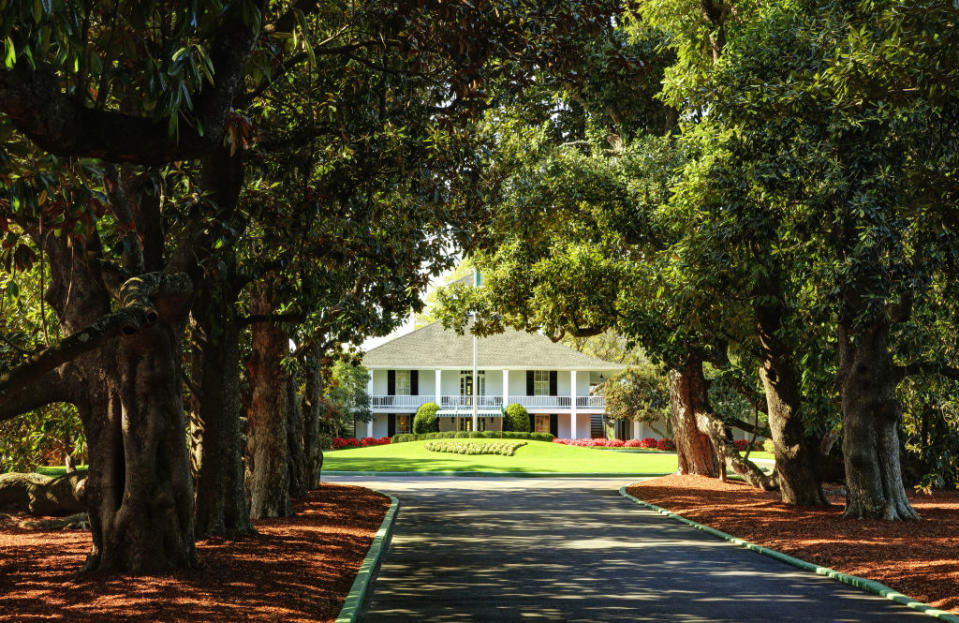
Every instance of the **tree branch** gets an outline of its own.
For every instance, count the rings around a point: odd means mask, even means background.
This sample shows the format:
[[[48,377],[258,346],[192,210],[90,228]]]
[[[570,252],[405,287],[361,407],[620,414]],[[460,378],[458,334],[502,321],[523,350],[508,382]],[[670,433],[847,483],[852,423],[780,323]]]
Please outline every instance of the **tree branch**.
[[[939,375],[954,380],[959,380],[959,369],[934,362],[915,362],[910,364],[896,368],[897,379],[902,380],[908,376],[925,375]]]
[[[170,275],[156,273],[149,273],[140,277],[128,280],[120,290],[122,308],[117,311],[103,316],[90,325],[55,344],[28,357],[27,361],[0,375],[0,398],[4,403],[23,387],[39,382],[40,378],[62,365],[89,351],[94,350],[115,337],[132,335],[143,329],[153,325],[160,317],[175,314],[192,291],[192,283],[184,274]]]
[[[69,397],[59,374],[51,371],[38,377],[34,383],[15,390],[6,395],[0,394],[0,421],[6,420],[42,407],[49,404],[61,402],[69,402]]]

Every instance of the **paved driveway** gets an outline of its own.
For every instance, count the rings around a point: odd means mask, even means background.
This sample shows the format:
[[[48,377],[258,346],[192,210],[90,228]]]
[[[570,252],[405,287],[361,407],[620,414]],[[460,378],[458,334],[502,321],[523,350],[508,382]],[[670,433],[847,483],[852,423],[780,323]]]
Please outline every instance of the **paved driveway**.
[[[360,620],[376,623],[387,621],[839,621],[857,622],[932,621],[929,617],[889,601],[737,547],[647,510],[618,495],[622,480],[607,479],[475,478],[382,478],[334,476],[330,481],[365,485],[397,496],[401,502],[393,537]]]

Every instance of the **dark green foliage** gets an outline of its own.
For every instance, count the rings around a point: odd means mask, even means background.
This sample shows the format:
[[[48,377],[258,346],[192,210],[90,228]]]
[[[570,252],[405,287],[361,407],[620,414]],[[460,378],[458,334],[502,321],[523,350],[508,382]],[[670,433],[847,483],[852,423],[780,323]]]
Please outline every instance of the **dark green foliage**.
[[[436,417],[439,406],[434,402],[428,402],[419,407],[414,417],[413,424],[413,433],[418,435],[433,432],[438,432],[439,428],[439,423]]]
[[[455,433],[454,437],[457,438],[467,438],[471,437],[471,432],[465,431],[460,431]]]
[[[521,405],[517,403],[512,403],[506,407],[503,422],[503,431],[524,432],[529,432],[529,416],[527,410]]]

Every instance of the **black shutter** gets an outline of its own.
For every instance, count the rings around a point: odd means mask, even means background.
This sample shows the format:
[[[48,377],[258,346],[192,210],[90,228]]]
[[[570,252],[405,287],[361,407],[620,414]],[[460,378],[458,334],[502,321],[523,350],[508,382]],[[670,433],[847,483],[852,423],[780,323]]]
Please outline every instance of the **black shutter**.
[[[393,437],[396,433],[396,414],[388,414],[388,436]]]
[[[558,414],[550,414],[550,433],[554,436],[558,436]]]
[[[418,396],[418,370],[411,370],[409,374],[410,374],[410,394],[414,396]]]
[[[531,413],[529,415],[529,431],[534,433],[535,429],[535,415]]]
[[[396,383],[396,370],[388,370],[388,388],[387,395],[395,395]]]
[[[549,371],[549,396],[558,396],[558,391],[557,387],[558,381],[557,376],[557,371]]]
[[[526,375],[526,396],[533,396],[534,394],[535,383],[534,382],[534,371],[530,370],[527,370]]]

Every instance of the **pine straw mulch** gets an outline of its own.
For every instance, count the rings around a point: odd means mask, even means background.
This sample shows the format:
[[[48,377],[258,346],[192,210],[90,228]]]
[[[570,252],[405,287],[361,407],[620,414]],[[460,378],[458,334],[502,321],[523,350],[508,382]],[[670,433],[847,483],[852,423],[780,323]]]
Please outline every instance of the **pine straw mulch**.
[[[933,496],[910,495],[910,501],[924,520],[899,522],[842,519],[844,499],[840,496],[828,496],[833,507],[814,509],[788,506],[782,503],[778,492],[764,492],[737,481],[722,482],[709,477],[672,475],[631,485],[627,490],[633,496],[745,540],[836,570],[880,582],[904,594],[946,611],[959,614],[959,491],[936,492]]]
[[[90,533],[76,530],[38,531],[18,527],[19,521],[7,521],[0,525],[0,621],[94,623],[121,621],[128,622],[233,622],[238,621],[279,622],[334,621],[389,505],[389,499],[365,488],[325,484],[295,505],[295,517],[256,521],[258,535],[234,541],[214,539],[197,542],[200,567],[168,574],[136,577],[78,574],[90,546]]]

